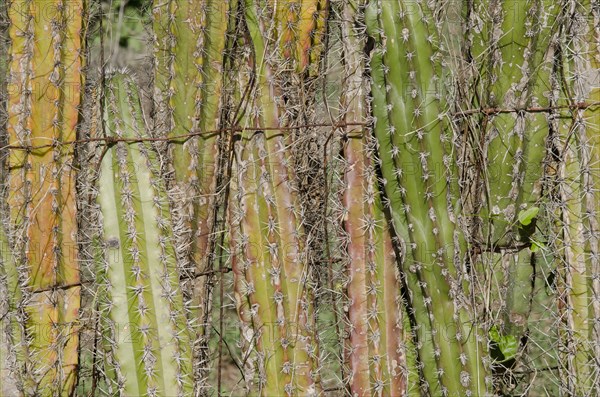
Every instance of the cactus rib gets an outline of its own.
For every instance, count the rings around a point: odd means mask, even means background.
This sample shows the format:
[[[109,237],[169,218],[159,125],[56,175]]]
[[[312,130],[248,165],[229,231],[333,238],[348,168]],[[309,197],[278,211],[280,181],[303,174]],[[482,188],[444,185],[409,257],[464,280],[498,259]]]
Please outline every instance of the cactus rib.
[[[563,373],[569,381],[564,386],[567,393],[577,395],[593,395],[600,392],[600,380],[597,375],[599,368],[597,358],[600,353],[600,327],[598,320],[600,313],[600,285],[598,278],[600,271],[600,232],[598,220],[600,184],[599,180],[600,144],[598,127],[599,111],[597,105],[584,109],[573,109],[571,121],[560,123],[557,134],[561,160],[559,171],[560,213],[562,224],[562,256],[561,311],[566,325]],[[563,74],[566,80],[565,91],[568,95],[568,104],[599,101],[600,90],[594,81],[598,82],[600,38],[599,27],[600,13],[594,1],[574,2],[568,1],[563,5],[571,17],[564,51]]]

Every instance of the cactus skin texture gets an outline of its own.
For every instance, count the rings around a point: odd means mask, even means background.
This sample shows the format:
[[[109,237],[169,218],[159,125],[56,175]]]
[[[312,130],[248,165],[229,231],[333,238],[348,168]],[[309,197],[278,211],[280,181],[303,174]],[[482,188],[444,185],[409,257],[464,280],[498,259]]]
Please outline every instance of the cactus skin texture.
[[[482,95],[476,96],[470,107],[513,109],[550,106],[550,80],[555,46],[553,42],[558,31],[556,20],[560,7],[556,2],[539,0],[526,2],[518,1],[482,0],[473,2],[470,14],[472,39],[471,53],[476,70],[475,77],[480,83],[472,87]],[[483,239],[485,244],[496,247],[514,246],[521,240],[518,230],[519,225],[517,218],[520,210],[535,204],[540,197],[545,143],[549,133],[547,113],[512,112],[483,115],[479,122],[480,139],[485,163],[481,180],[485,181],[483,203],[480,215],[484,222]]]
[[[596,104],[584,109],[572,109],[571,118],[559,122],[557,147],[561,150],[561,166],[559,170],[559,183],[562,237],[560,273],[562,282],[560,286],[561,312],[565,327],[563,334],[564,343],[561,367],[562,377],[569,380],[563,386],[564,392],[570,395],[597,395],[600,391],[599,365],[600,349],[600,248],[599,244],[600,232],[598,216],[600,208],[600,108],[597,104],[600,100],[600,27],[600,12],[596,1],[566,1],[562,6],[571,22],[567,31],[564,49],[563,75],[566,81],[567,105],[587,102]]]
[[[102,243],[104,262],[99,271],[103,281],[101,285],[101,312],[105,320],[106,372],[113,376],[113,385],[120,395],[148,395],[152,396],[191,395],[193,388],[191,342],[184,311],[182,293],[179,288],[179,274],[176,263],[167,194],[158,171],[158,159],[151,144],[143,142],[118,142],[109,148],[102,159],[97,200],[99,204],[103,229]],[[147,137],[136,85],[126,74],[116,73],[108,78],[104,102],[104,119],[107,137],[134,139]]]
[[[8,6],[10,49],[7,108],[8,112],[7,128],[10,145],[32,148],[28,150],[11,149],[8,158],[9,177],[7,182],[10,213],[9,245],[14,254],[12,268],[7,270],[13,292],[20,290],[9,304],[10,308],[19,311],[10,315],[18,324],[12,327],[12,337],[20,356],[18,373],[21,392],[27,395],[70,395],[76,382],[78,359],[78,321],[80,298],[75,192],[74,145],[61,143],[75,141],[83,76],[82,44],[85,5],[83,1],[11,1]]]
[[[488,355],[483,345],[481,331],[469,315],[474,312],[468,297],[469,278],[463,269],[466,253],[464,236],[457,224],[458,203],[452,143],[453,137],[445,125],[446,107],[443,96],[437,88],[442,74],[434,12],[427,3],[416,8],[415,3],[371,0],[366,9],[366,21],[368,33],[374,39],[374,48],[371,52],[371,66],[373,111],[384,185],[396,234],[403,240],[407,254],[403,266],[415,313],[422,311],[430,316],[422,324],[429,322],[429,329],[419,330],[417,343],[422,353],[423,374],[422,385],[424,392],[434,395],[463,396],[485,396],[487,370],[484,358]]]
[[[286,125],[293,114],[283,102],[284,86],[279,79],[282,74],[290,73],[297,78],[296,69],[278,69],[284,62],[288,62],[297,46],[297,37],[286,37],[292,32],[281,27],[298,20],[301,7],[292,7],[288,4],[268,1],[246,0],[242,5],[253,53],[248,62],[256,77],[255,88],[250,94],[247,113],[241,123],[252,128],[270,127],[264,131],[243,131],[234,148],[233,175],[229,220],[237,238],[232,242],[233,268],[238,310],[244,325],[251,316],[256,349],[259,394],[264,396],[303,395],[318,395],[320,388],[317,367],[318,357],[310,272],[305,251],[306,244],[290,151],[291,133],[270,128]],[[279,48],[273,38],[283,35],[290,42]]]
[[[401,287],[395,254],[387,221],[384,216],[375,169],[375,142],[368,129],[348,126],[343,151],[346,166],[342,199],[345,210],[344,227],[346,233],[347,267],[348,278],[347,293],[349,301],[348,320],[347,361],[350,367],[349,387],[353,396],[404,396],[407,388],[405,352],[403,346],[403,323],[400,291]],[[347,123],[365,122],[367,107],[366,97],[367,88],[363,78],[364,69],[363,50],[366,37],[355,25],[360,26],[356,15],[360,4],[346,3],[344,7],[342,31],[345,67],[348,76],[342,102],[343,111]]]
[[[206,321],[209,317],[207,307],[210,301],[210,290],[206,277],[193,277],[199,273],[206,272],[212,265],[213,227],[216,208],[217,171],[219,160],[219,133],[207,133],[220,128],[223,82],[223,66],[229,17],[230,1],[216,0],[170,0],[166,1],[156,0],[153,6],[155,43],[155,96],[157,111],[155,123],[155,134],[159,136],[176,137],[199,131],[208,132],[198,137],[175,139],[168,144],[174,181],[169,184],[169,193],[173,208],[174,229],[177,237],[176,245],[178,260],[186,278],[192,280],[183,287],[186,296],[198,310],[193,310],[191,325],[201,341],[197,344],[201,349],[205,347],[205,339],[208,332]],[[205,367],[206,354],[200,350],[201,358],[198,362],[200,367]]]

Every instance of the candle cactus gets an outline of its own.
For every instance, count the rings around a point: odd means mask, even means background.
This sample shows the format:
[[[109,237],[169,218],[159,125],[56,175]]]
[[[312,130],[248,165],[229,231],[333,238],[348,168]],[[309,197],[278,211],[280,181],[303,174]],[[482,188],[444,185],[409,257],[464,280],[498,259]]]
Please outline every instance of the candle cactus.
[[[457,214],[460,204],[456,195],[457,187],[452,133],[446,124],[448,109],[443,96],[439,90],[442,64],[437,27],[431,3],[412,8],[413,3],[381,1],[370,1],[366,11],[367,30],[374,41],[370,64],[374,122],[385,189],[396,234],[402,239],[408,253],[403,266],[413,301],[422,306],[430,321],[430,335],[422,335],[417,344],[421,347],[424,371],[423,386],[428,393],[454,395],[484,395],[488,389],[481,331],[473,315],[473,303],[469,298],[469,276],[465,273],[466,245]]]
[[[320,387],[317,371],[318,353],[312,303],[311,279],[305,249],[306,244],[290,154],[291,134],[284,129],[293,118],[293,110],[284,101],[286,87],[282,78],[290,73],[281,66],[302,64],[291,55],[299,45],[292,26],[299,24],[298,31],[304,31],[300,17],[302,7],[295,3],[275,3],[247,0],[243,4],[244,17],[253,51],[248,60],[255,82],[248,101],[248,110],[242,123],[253,130],[244,130],[236,143],[231,197],[230,227],[237,229],[232,246],[233,263],[238,311],[244,324],[251,318],[257,353],[259,388],[261,395],[318,395]],[[286,38],[278,51],[276,37]]]
[[[404,396],[407,388],[407,366],[405,354],[400,282],[396,259],[387,220],[384,216],[375,165],[375,142],[368,129],[360,126],[350,127],[346,129],[343,150],[345,167],[342,197],[344,212],[343,220],[346,237],[345,241],[347,274],[348,320],[347,361],[350,367],[349,386],[353,396]],[[366,35],[361,34],[360,4],[345,4],[342,11],[343,19],[342,31],[345,68],[348,77],[342,99],[342,112],[348,124],[364,123],[367,119],[367,86],[363,79],[364,71],[363,51]]]
[[[600,15],[597,5],[592,1],[577,2],[566,1],[563,8],[570,19],[563,47],[563,74],[565,81],[564,94],[558,103],[571,107],[571,117],[558,121],[555,145],[561,159],[558,174],[558,197],[561,202],[558,208],[560,230],[554,247],[562,260],[559,266],[561,276],[559,286],[561,315],[563,320],[562,335],[563,350],[560,369],[564,378],[569,380],[562,385],[565,393],[575,395],[593,395],[600,392],[600,382],[597,375],[599,368],[597,358],[600,353],[600,281],[600,232],[598,220],[600,197],[600,147],[599,132],[600,96],[599,79],[600,61],[598,55],[600,48],[600,35],[598,31]],[[591,103],[588,107],[577,109],[572,106],[584,103]]]
[[[519,232],[518,214],[523,209],[533,206],[540,197],[546,141],[549,132],[547,114],[542,112],[535,113],[525,112],[525,108],[546,108],[550,105],[551,95],[550,78],[552,70],[555,42],[559,26],[555,21],[561,6],[552,1],[534,1],[525,3],[518,1],[491,1],[473,1],[469,23],[470,51],[475,69],[472,77],[479,82],[473,85],[473,102],[471,107],[489,109],[481,117],[478,123],[485,164],[480,180],[484,182],[481,215],[483,221],[483,241],[488,248],[501,247],[510,247],[520,244],[523,239]]]
[[[100,310],[104,324],[103,331],[106,354],[105,364],[111,390],[120,395],[164,395],[175,393],[181,396],[191,394],[193,389],[191,339],[185,316],[174,249],[168,202],[164,182],[159,176],[157,157],[151,144],[144,142],[122,142],[114,144],[104,152],[101,161],[97,199],[101,213],[99,220],[102,225],[103,235],[99,244],[103,252],[99,255],[103,260],[99,272],[101,281],[99,295],[101,301]],[[104,97],[104,120],[107,137],[117,139],[142,139],[148,137],[142,114],[137,88],[133,80],[120,72],[109,77]]]
[[[198,377],[203,378],[207,359],[205,350],[207,341],[210,297],[210,290],[207,277],[199,275],[212,267],[215,234],[213,229],[216,207],[220,133],[214,132],[221,127],[221,114],[226,35],[228,27],[230,1],[215,0],[201,1],[173,0],[166,1],[156,0],[153,5],[155,45],[155,100],[156,104],[155,135],[172,138],[169,144],[170,164],[169,189],[173,211],[174,231],[177,237],[176,251],[185,276],[184,292],[193,309],[190,315],[190,326],[196,330],[198,341],[196,354],[200,359],[196,360]],[[203,135],[185,138],[186,134],[202,131]]]
[[[7,128],[8,142],[11,146],[8,156],[7,200],[10,211],[9,245],[14,255],[5,270],[9,277],[11,319],[18,324],[11,328],[14,347],[21,350],[17,372],[21,392],[30,395],[70,395],[76,382],[78,359],[78,321],[80,297],[75,188],[74,147],[70,142],[75,141],[83,76],[82,39],[84,35],[85,6],[83,1],[42,1],[27,0],[10,2],[8,6],[10,49],[7,106],[8,113]]]

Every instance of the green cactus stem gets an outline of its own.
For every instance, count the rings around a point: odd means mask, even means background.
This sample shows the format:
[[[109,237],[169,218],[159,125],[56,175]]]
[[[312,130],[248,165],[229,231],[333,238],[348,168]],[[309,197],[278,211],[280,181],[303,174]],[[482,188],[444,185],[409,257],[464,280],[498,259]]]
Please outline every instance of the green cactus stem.
[[[385,188],[395,231],[405,242],[407,251],[411,252],[405,265],[408,286],[412,294],[412,301],[422,300],[429,317],[430,335],[421,335],[420,346],[429,345],[434,355],[423,354],[425,375],[422,382],[426,392],[435,395],[476,396],[485,394],[487,389],[485,358],[487,354],[482,344],[483,338],[473,316],[472,303],[468,296],[469,278],[464,269],[466,249],[464,237],[458,225],[457,212],[460,206],[456,192],[456,174],[452,143],[453,137],[445,122],[447,110],[443,95],[439,89],[442,64],[434,13],[441,10],[428,9],[431,4],[414,7],[414,3],[379,1],[370,1],[366,11],[367,29],[376,46],[371,52],[371,68],[375,131],[378,142]]]
[[[106,353],[106,373],[113,377],[111,387],[120,395],[181,396],[190,395],[194,388],[192,370],[192,350],[191,339],[185,316],[182,293],[179,287],[179,273],[176,263],[167,195],[158,171],[159,162],[153,147],[147,142],[117,142],[104,153],[100,168],[98,202],[101,213],[103,260],[99,269],[101,279],[100,310],[103,318]],[[107,137],[118,139],[140,139],[148,137],[142,114],[139,96],[135,82],[125,74],[117,73],[109,77],[105,93],[103,114]]]
[[[22,377],[22,392],[28,395],[70,395],[76,382],[78,359],[78,321],[80,298],[75,192],[74,147],[70,142],[75,141],[83,76],[82,44],[85,5],[83,1],[50,1],[24,0],[10,2],[8,7],[10,48],[7,107],[8,113],[7,126],[9,145],[16,147],[10,150],[8,157],[9,176],[7,181],[10,216],[9,245],[14,254],[14,268],[6,271],[17,274],[18,285],[10,288],[19,289],[22,295],[10,305],[20,311],[21,315],[12,317],[19,323],[20,335],[12,334],[25,350]]]
[[[479,83],[472,86],[477,92],[470,107],[489,109],[501,109],[518,110],[532,107],[549,108],[551,88],[549,82],[552,69],[556,35],[559,30],[555,19],[561,7],[556,2],[539,0],[524,3],[520,1],[481,0],[473,2],[470,14],[470,28],[469,33],[474,70],[473,76]],[[481,180],[485,181],[483,203],[480,213],[483,223],[483,241],[487,246],[508,247],[520,243],[518,216],[520,210],[533,206],[540,197],[545,143],[548,136],[548,125],[547,114],[515,111],[510,113],[492,113],[481,115],[478,126],[485,164]]]
[[[558,176],[562,242],[560,251],[562,258],[559,268],[561,274],[560,293],[561,312],[565,327],[563,334],[564,344],[562,365],[563,375],[568,381],[563,387],[566,392],[573,395],[594,395],[600,393],[600,381],[597,375],[599,368],[597,358],[600,353],[600,325],[597,321],[600,317],[600,248],[599,244],[600,230],[598,221],[600,180],[599,150],[600,90],[598,85],[600,65],[598,53],[600,46],[600,35],[598,29],[600,16],[597,4],[593,1],[574,2],[569,0],[562,5],[569,23],[563,50],[564,56],[562,75],[565,84],[564,91],[567,100],[561,100],[561,104],[573,106],[580,103],[591,103],[584,109],[571,108],[571,118],[558,122],[557,145],[561,158]]]

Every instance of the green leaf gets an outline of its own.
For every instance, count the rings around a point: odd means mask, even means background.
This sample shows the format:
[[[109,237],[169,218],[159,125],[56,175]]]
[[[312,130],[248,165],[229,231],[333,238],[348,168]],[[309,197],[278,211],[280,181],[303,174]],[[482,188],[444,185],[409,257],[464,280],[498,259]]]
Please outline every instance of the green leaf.
[[[521,224],[525,226],[529,225],[539,212],[539,207],[532,207],[525,210],[523,210],[519,212],[518,219]]]
[[[504,358],[499,362],[505,362],[515,358],[519,348],[519,341],[515,336],[511,335],[501,335],[496,326],[493,326],[489,332],[490,338],[496,343]]]

